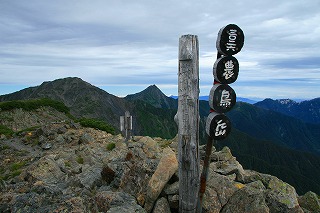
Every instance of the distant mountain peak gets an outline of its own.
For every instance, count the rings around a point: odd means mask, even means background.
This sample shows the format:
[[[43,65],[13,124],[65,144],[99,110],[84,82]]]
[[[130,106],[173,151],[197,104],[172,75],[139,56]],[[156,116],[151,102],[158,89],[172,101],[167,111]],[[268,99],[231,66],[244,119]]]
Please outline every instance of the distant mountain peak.
[[[154,107],[161,108],[173,109],[177,108],[177,102],[171,98],[167,97],[156,85],[151,85],[147,87],[147,88],[140,92],[134,94],[128,95],[124,98],[127,100],[140,100],[148,103],[154,106]]]
[[[276,101],[281,104],[286,105],[292,104],[296,104],[297,102],[293,100],[289,99],[277,99]]]
[[[165,94],[154,84],[149,86],[144,90],[139,93],[154,93],[160,95],[158,94],[163,95],[165,96]]]
[[[161,99],[164,95],[166,98],[166,95],[155,85],[150,85],[145,89],[140,92],[133,94],[128,95],[127,94],[126,99],[131,99],[129,100],[136,99],[140,99],[144,97],[145,98],[147,97],[152,99],[161,97]]]

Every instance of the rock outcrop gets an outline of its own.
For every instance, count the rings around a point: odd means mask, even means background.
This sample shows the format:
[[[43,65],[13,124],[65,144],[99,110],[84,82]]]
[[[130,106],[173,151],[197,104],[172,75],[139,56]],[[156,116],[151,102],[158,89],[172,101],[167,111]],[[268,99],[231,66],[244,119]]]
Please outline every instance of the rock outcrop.
[[[0,144],[1,165],[0,191],[0,212],[110,212],[171,213],[178,212],[179,202],[179,180],[177,172],[178,166],[176,149],[178,141],[139,136],[126,143],[120,135],[113,135],[94,129],[80,127],[64,122],[47,124],[31,131],[23,133],[13,138],[1,137]],[[232,154],[230,149],[226,147],[219,151],[213,150],[210,166],[209,175],[203,205],[203,212],[217,213],[270,212],[320,212],[320,204],[319,197],[311,191],[304,195],[298,196],[294,188],[276,177],[244,169]],[[41,146],[46,143],[53,145],[48,149],[42,149]],[[204,152],[204,146],[200,146],[200,157]]]

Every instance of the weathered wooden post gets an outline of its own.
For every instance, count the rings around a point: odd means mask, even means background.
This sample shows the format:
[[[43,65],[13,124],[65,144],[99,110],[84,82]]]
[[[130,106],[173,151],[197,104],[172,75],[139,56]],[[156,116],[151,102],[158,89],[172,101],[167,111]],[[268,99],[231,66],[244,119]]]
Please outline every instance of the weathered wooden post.
[[[132,116],[131,116],[129,111],[126,111],[125,114],[125,116],[120,116],[120,130],[123,134],[123,137],[124,135],[126,141],[128,141],[129,140],[131,136],[132,124]]]
[[[187,213],[195,212],[197,204],[199,188],[200,172],[199,174],[200,161],[198,148],[199,140],[199,50],[198,37],[195,35],[183,35],[179,40],[179,61],[178,84],[178,111],[175,119],[178,125],[178,147],[179,169],[179,213]]]

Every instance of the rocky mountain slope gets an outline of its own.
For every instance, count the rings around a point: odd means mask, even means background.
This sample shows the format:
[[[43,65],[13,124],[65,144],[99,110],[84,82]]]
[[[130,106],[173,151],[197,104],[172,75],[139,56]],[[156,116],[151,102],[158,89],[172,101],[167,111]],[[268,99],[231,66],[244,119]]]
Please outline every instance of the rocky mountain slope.
[[[42,108],[34,113],[37,120],[42,121],[36,128],[24,130],[13,136],[0,135],[1,174],[0,183],[0,212],[108,212],[112,213],[121,212],[155,212],[177,212],[179,199],[178,188],[179,178],[177,172],[178,167],[177,156],[177,141],[150,137],[136,136],[126,143],[121,135],[114,135],[91,128],[84,128],[65,117],[61,117],[61,113],[51,108]],[[309,192],[302,196],[298,196],[295,189],[290,185],[273,176],[244,169],[231,152],[229,148],[225,147],[220,151],[213,150],[203,208],[205,212],[294,212],[320,212],[320,203],[319,198],[314,192]],[[33,114],[29,111],[20,110],[10,112],[5,119],[11,119],[18,116],[28,118]],[[200,146],[200,153],[201,159],[204,154],[205,146]],[[25,119],[25,126],[34,125],[34,120],[29,122]],[[55,120],[47,114],[58,115]],[[50,147],[42,145],[50,143]]]
[[[0,101],[23,100],[43,98],[51,98],[49,99],[60,101],[70,108],[72,114],[78,117],[90,117],[104,119],[109,123],[115,126],[119,127],[119,116],[124,114],[126,110],[131,110],[132,106],[124,100],[108,93],[86,82],[79,78],[65,78],[43,83],[39,86],[27,88],[17,92],[4,96],[0,96]]]
[[[76,117],[83,117],[101,119],[112,125],[118,130],[120,125],[120,116],[124,115],[125,111],[129,111],[133,117],[134,134],[154,136],[161,136],[164,138],[173,138],[178,130],[174,122],[172,122],[175,114],[175,110],[165,109],[160,109],[160,110],[152,105],[140,100],[133,100],[129,101],[123,98],[117,97],[76,77],[68,77],[70,78],[59,79],[52,81],[43,83],[39,86],[27,88],[11,94],[0,96],[0,101],[25,100],[43,98],[49,98],[54,100],[63,102],[66,106],[70,108],[71,113]],[[151,126],[149,120],[153,122]]]
[[[216,144],[219,150],[224,146],[229,146],[234,154],[244,167],[264,173],[275,175],[294,186],[300,195],[310,190],[320,193],[320,157],[303,151],[314,152],[319,152],[320,124],[309,124],[297,119],[249,104],[239,103],[228,114],[233,126],[231,134],[227,139]],[[177,101],[165,96],[154,84],[138,94],[129,95],[125,98],[118,98],[78,78],[66,78],[49,82],[45,82],[39,86],[25,89],[9,95],[0,96],[0,101],[44,97],[48,97],[65,102],[70,109],[72,114],[78,117],[96,118],[101,119],[119,129],[119,117],[127,110],[133,115],[133,135],[147,135],[152,137],[173,138],[177,133],[177,127],[173,119],[176,112],[175,106]],[[205,126],[205,121],[209,111],[208,101],[200,101],[200,139],[201,143],[206,143]],[[34,119],[30,116],[21,120]],[[14,123],[19,123],[19,116]],[[41,120],[35,120],[41,124]],[[13,122],[8,121],[8,125]]]

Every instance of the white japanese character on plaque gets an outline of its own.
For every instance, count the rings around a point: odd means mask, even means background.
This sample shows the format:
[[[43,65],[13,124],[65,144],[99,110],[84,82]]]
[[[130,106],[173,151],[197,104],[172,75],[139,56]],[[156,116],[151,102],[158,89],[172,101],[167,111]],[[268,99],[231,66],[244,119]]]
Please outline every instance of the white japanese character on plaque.
[[[225,63],[225,67],[223,75],[225,78],[227,80],[233,76],[234,75],[233,68],[234,70],[234,65],[232,60],[230,60]]]
[[[231,103],[230,94],[230,92],[226,90],[223,90],[221,94],[220,105],[221,106],[230,107]]]
[[[228,31],[229,36],[229,40],[226,44],[226,49],[227,51],[232,50],[234,53],[236,48],[236,42],[235,44],[237,37],[237,30],[235,29],[230,29],[229,33]]]
[[[215,130],[215,136],[217,137],[225,134],[226,132],[227,124],[225,123],[221,120],[219,120],[217,124],[217,126]]]

